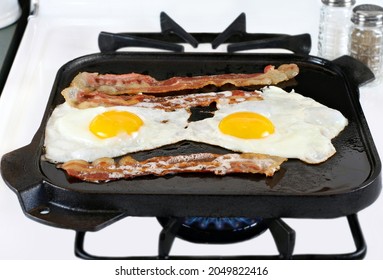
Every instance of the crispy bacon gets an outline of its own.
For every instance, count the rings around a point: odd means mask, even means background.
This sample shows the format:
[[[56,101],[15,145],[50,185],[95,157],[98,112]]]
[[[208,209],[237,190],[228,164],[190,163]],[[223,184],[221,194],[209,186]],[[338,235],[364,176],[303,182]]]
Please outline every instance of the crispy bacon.
[[[150,76],[134,73],[120,75],[91,73],[84,72],[77,75],[72,82],[70,86],[62,91],[67,103],[80,109],[101,106],[138,106],[161,109],[168,111],[184,108],[188,109],[198,106],[208,106],[213,102],[237,103],[248,100],[262,100],[262,96],[256,91],[249,91],[237,90],[214,93],[203,93],[183,95],[178,95],[184,90],[191,90],[200,89],[210,85],[221,87],[227,84],[231,84],[238,88],[247,86],[276,84],[294,78],[299,72],[298,66],[294,64],[283,64],[276,69],[270,65],[264,69],[264,73],[248,74],[226,74],[205,76],[183,77],[175,77],[165,80],[159,81]],[[58,167],[65,170],[68,175],[84,181],[99,182],[133,178],[139,176],[151,175],[162,176],[167,174],[188,173],[192,172],[199,173],[211,173],[219,175],[234,173],[260,173],[270,177],[278,170],[286,158],[251,153],[239,154],[232,153],[223,155],[208,153],[149,158],[143,161],[137,161],[129,156],[125,156],[118,162],[111,158],[102,158],[91,163],[80,160],[74,160],[58,165]],[[163,96],[163,93],[171,93],[177,92],[177,95]]]
[[[262,100],[262,97],[258,91],[252,91],[235,90],[229,91],[215,93],[203,93],[169,96],[161,97],[150,95],[141,94],[133,95],[116,95],[112,96],[104,93],[94,91],[92,92],[78,92],[69,96],[68,92],[63,93],[67,103],[76,108],[83,109],[101,106],[107,107],[114,106],[132,106],[147,107],[166,110],[164,111],[173,111],[177,109],[194,107],[199,106],[208,106],[213,102],[217,102],[220,100],[229,104],[252,100]]]
[[[57,166],[66,171],[68,175],[84,181],[93,182],[111,181],[124,178],[127,179],[140,176],[151,175],[162,176],[167,174],[188,173],[194,172],[203,173],[213,173],[217,175],[223,175],[231,173],[260,173],[270,177],[279,169],[281,164],[288,159],[285,158],[252,153],[236,154],[226,154],[222,155],[210,153],[198,153],[194,154],[173,156],[154,157],[143,161],[137,161],[128,155],[124,157],[117,163],[113,158],[102,158],[90,163],[80,160],[73,160]]]
[[[115,75],[117,74],[104,74],[83,72],[78,74],[73,80],[70,86],[63,91],[63,96],[69,96],[77,94],[79,92],[96,92],[111,95],[129,94],[146,93],[155,94],[195,89],[199,89],[209,85],[220,87],[227,84],[231,84],[237,87],[242,87],[258,85],[267,85],[276,84],[294,78],[299,72],[299,67],[295,64],[283,64],[276,69],[270,65],[264,68],[264,73],[246,74],[226,74],[186,77],[173,77],[166,80],[159,81],[148,75],[134,73]]]

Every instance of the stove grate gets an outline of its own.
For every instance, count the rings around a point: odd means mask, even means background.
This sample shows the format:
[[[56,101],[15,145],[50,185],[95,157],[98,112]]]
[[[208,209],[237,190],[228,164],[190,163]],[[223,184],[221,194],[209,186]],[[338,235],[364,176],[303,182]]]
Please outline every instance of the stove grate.
[[[170,255],[171,248],[180,228],[182,228],[183,218],[169,218],[168,222],[164,227],[159,236],[158,256],[140,256],[120,257],[98,256],[88,253],[84,248],[84,244],[86,232],[76,232],[75,243],[75,255],[80,258],[91,260],[127,260],[131,259],[140,260],[151,260],[172,259],[176,260],[197,259],[209,259],[246,260],[244,259],[253,260],[291,259],[302,260],[352,260],[363,259],[366,254],[367,248],[360,226],[358,219],[357,214],[352,214],[347,217],[349,227],[352,234],[353,240],[356,248],[354,252],[341,254],[294,254],[295,238],[295,231],[280,218],[267,220],[268,229],[271,233],[275,242],[279,255],[252,255],[230,256],[192,256]]]
[[[98,40],[99,48],[101,52],[113,52],[123,48],[136,47],[156,49],[177,52],[184,52],[184,47],[182,44],[190,44],[193,48],[197,48],[200,43],[211,43],[212,49],[216,49],[222,44],[227,43],[227,52],[231,53],[241,51],[259,49],[282,49],[290,51],[297,54],[309,54],[311,47],[311,38],[310,34],[289,35],[283,34],[257,33],[250,33],[246,32],[246,17],[245,13],[241,13],[222,33],[189,33],[186,31],[169,16],[164,12],[160,13],[161,32],[147,33],[137,33],[133,32],[127,33],[120,33],[100,32]]]

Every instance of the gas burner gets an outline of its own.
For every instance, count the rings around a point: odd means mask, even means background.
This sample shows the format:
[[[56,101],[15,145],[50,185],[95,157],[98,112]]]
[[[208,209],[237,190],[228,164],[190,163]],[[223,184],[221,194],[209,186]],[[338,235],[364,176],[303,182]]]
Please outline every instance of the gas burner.
[[[204,231],[203,235],[197,232],[195,228],[189,230],[185,224],[189,220],[186,218],[157,218],[164,227],[159,236],[158,256],[139,256],[117,257],[96,256],[89,253],[84,249],[85,236],[86,232],[76,231],[75,248],[75,255],[80,258],[94,260],[100,259],[104,260],[109,259],[122,259],[126,260],[131,259],[179,259],[183,260],[188,259],[226,259],[230,260],[241,259],[262,259],[264,260],[271,259],[322,260],[350,260],[363,259],[367,251],[367,247],[358,221],[357,214],[348,215],[347,218],[356,249],[354,252],[341,254],[294,254],[295,238],[296,234],[294,230],[280,218],[263,220],[255,223],[255,225],[248,227],[249,231],[245,230],[247,237],[242,240],[257,236],[268,229],[271,233],[278,251],[279,255],[254,255],[230,256],[191,256],[169,255],[175,238],[180,238],[199,243],[218,243],[213,239],[209,241],[210,235],[205,233],[212,233],[211,237],[218,238],[229,243],[234,240],[223,240],[226,238],[218,235],[223,234],[225,237],[225,232],[213,231]],[[247,223],[255,220],[249,219],[236,218],[231,221],[236,220]],[[208,218],[209,224],[214,223],[218,220]],[[198,224],[202,221],[207,220],[204,218],[197,218]],[[232,231],[229,235],[231,239],[235,236]],[[205,242],[200,238],[205,238]]]
[[[223,44],[228,42],[227,52],[231,53],[241,51],[256,49],[283,49],[291,51],[297,54],[309,54],[311,47],[311,38],[309,34],[289,35],[284,34],[250,33],[246,32],[246,17],[245,13],[241,13],[222,33],[188,33],[164,12],[160,13],[161,33],[120,33],[100,32],[98,40],[99,48],[101,52],[113,52],[121,48],[134,47],[139,47],[157,49],[178,52],[184,52],[184,47],[182,43],[190,44],[193,48],[197,48],[200,43],[210,43],[214,49]]]
[[[228,217],[223,218],[217,217],[219,218],[201,217],[192,217],[190,218],[185,218],[184,225],[191,227],[195,227],[201,230],[215,230],[220,231],[231,230],[236,231],[241,230],[245,230],[246,228],[254,226],[262,221],[262,219],[238,218],[226,218]]]
[[[267,223],[260,218],[254,218],[236,217],[232,218],[226,217],[218,217],[214,218],[210,217],[188,217],[190,218],[179,219],[181,224],[179,230],[178,228],[177,237],[178,237],[191,242],[198,243],[225,244],[243,241],[257,236],[264,232],[267,228]],[[157,218],[161,225],[164,227],[168,224],[171,219],[169,218]]]

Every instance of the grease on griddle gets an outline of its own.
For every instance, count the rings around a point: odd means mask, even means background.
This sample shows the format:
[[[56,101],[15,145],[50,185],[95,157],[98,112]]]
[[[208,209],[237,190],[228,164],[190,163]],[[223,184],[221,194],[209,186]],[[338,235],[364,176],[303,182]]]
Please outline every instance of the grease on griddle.
[[[191,107],[190,110],[190,116],[188,120],[188,122],[193,122],[202,120],[207,118],[211,118],[214,116],[214,112],[217,110],[217,106],[216,102],[213,102],[208,105],[210,106],[201,106]]]

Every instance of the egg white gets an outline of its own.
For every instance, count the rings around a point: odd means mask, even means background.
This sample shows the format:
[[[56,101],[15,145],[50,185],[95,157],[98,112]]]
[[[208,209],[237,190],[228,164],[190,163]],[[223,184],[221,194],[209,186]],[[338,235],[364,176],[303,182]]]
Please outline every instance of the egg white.
[[[218,100],[217,109],[213,117],[189,123],[187,121],[190,115],[184,108],[170,112],[155,108],[130,106],[100,107],[85,109],[76,109],[65,103],[56,107],[47,123],[45,135],[45,159],[54,162],[64,162],[75,159],[90,161],[103,157],[115,157],[138,151],[153,149],[184,140],[189,140],[219,146],[237,152],[245,152],[266,154],[290,158],[296,158],[311,164],[323,162],[336,152],[331,140],[339,134],[349,122],[340,112],[294,92],[289,93],[277,87],[270,86],[263,89],[261,93],[263,100],[246,101],[234,104],[229,104],[224,100]],[[255,112],[266,117],[273,123],[275,130],[273,134],[261,139],[243,139],[222,133],[219,129],[219,123],[225,117],[233,113],[242,111]],[[123,133],[109,139],[101,139],[91,133],[89,129],[89,124],[95,116],[109,110],[126,110],[139,116],[144,123],[137,133],[130,135]]]
[[[277,87],[267,87],[262,90],[263,101],[251,101],[234,104],[217,104],[218,109],[213,117],[189,124],[188,128],[189,134],[189,140],[197,141],[220,146],[238,152],[246,152],[259,153],[290,158],[297,158],[311,164],[323,162],[330,157],[336,152],[331,140],[341,132],[348,123],[347,119],[338,111],[327,107],[319,103],[312,99],[293,92],[289,93]],[[259,139],[243,139],[225,134],[219,130],[218,125],[223,118],[230,114],[241,111],[256,112],[268,118],[273,124],[275,128],[275,132],[267,137]]]
[[[184,110],[179,110],[172,112],[168,112],[151,108],[127,107],[123,106],[107,107],[98,107],[86,109],[77,109],[72,107],[65,102],[55,108],[47,123],[45,135],[45,158],[50,161],[55,162],[64,162],[75,159],[79,159],[90,161],[103,157],[116,157],[133,152],[157,148],[162,146],[180,141],[184,138],[184,128],[187,124],[187,120],[190,115]],[[111,138],[102,139],[94,135],[89,129],[89,125],[93,118],[99,114],[109,110],[128,111],[137,115],[142,119],[144,123],[137,132],[130,135],[123,133]]]

